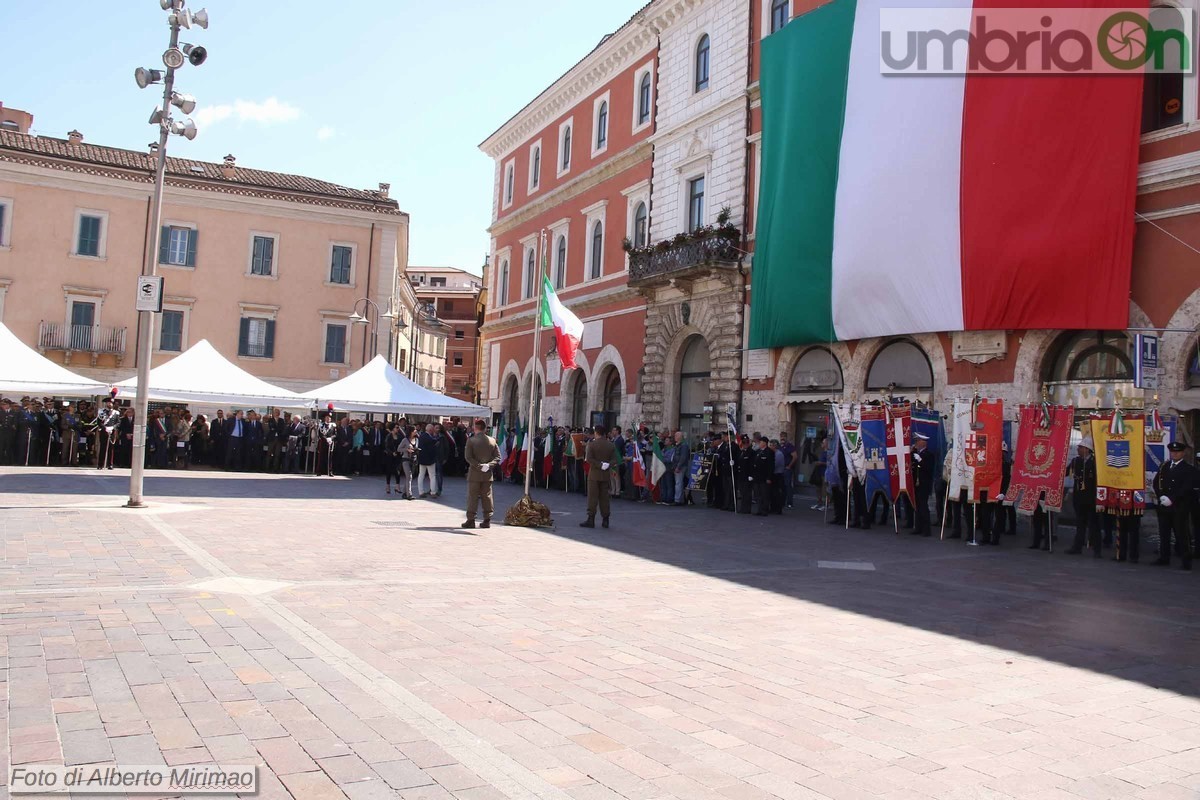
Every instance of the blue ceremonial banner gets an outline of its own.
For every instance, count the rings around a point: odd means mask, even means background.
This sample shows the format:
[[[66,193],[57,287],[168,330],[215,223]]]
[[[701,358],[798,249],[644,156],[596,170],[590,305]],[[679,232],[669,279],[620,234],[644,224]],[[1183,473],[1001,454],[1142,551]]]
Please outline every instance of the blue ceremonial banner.
[[[878,493],[882,493],[887,498],[891,498],[891,479],[887,461],[886,426],[885,413],[882,408],[877,409],[864,406],[860,428],[860,437],[866,462],[866,477],[865,488],[868,502]]]
[[[841,488],[841,482],[839,468],[839,461],[842,457],[840,443],[840,437],[834,431],[831,437],[831,444],[830,451],[825,470],[824,478],[827,488]]]
[[[1162,429],[1161,435],[1149,429],[1149,417],[1145,435],[1145,455],[1146,485],[1148,490],[1152,489],[1154,479],[1161,466],[1169,459],[1167,445],[1176,439],[1178,419],[1173,416],[1161,416]],[[1146,502],[1148,506],[1157,504],[1157,497],[1153,491],[1147,491]]]
[[[941,476],[947,451],[947,443],[944,424],[940,414],[936,409],[922,408],[913,410],[911,426],[914,436],[918,433],[929,437],[928,448],[935,454],[934,475]]]

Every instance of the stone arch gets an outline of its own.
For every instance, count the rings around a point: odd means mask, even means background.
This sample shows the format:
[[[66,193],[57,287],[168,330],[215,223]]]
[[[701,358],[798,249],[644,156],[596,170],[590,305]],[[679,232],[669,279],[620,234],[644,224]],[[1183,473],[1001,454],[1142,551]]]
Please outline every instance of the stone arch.
[[[540,361],[536,362],[532,356],[526,363],[525,368],[521,374],[519,392],[522,418],[528,416],[529,403],[532,386],[531,376],[536,372],[538,382],[541,389],[541,411],[539,415],[544,419],[546,411],[547,382],[544,368]],[[540,424],[543,420],[536,420],[532,424]]]
[[[781,351],[775,372],[777,385],[781,387],[779,391],[780,395],[788,395],[791,376],[800,359],[810,351],[814,349],[821,349],[829,351],[833,356],[842,372],[843,386],[843,394],[849,387],[847,371],[852,361],[849,347],[844,343],[838,342],[784,347]]]
[[[739,303],[733,307],[724,299],[728,293],[719,293],[711,297],[691,297],[689,322],[683,322],[683,302],[660,307],[655,319],[647,319],[646,350],[646,391],[652,395],[643,399],[643,409],[650,425],[678,426],[679,388],[677,378],[686,340],[693,335],[701,335],[709,345],[711,369],[710,396],[714,403],[714,412],[723,412],[726,403],[736,402],[740,383],[743,308]],[[657,398],[653,397],[657,388]]]
[[[869,371],[877,355],[887,346],[897,341],[906,340],[914,344],[923,352],[929,363],[934,384],[931,397],[925,397],[923,392],[921,399],[936,402],[947,395],[948,385],[948,373],[945,352],[940,338],[935,334],[914,334],[905,336],[878,338],[860,341],[849,366],[843,364],[843,377],[845,389],[851,398],[866,399],[868,394],[866,387]]]
[[[521,382],[521,371],[517,363],[514,359],[510,359],[506,364],[501,374],[498,385],[500,394],[495,401],[501,411],[505,412],[506,418],[506,422],[509,415],[509,410],[507,406],[509,394],[508,393],[510,379],[515,380],[518,386],[518,395]]]
[[[624,364],[620,352],[611,344],[606,344],[595,357],[595,363],[591,371],[589,379],[589,410],[598,410],[602,408],[604,400],[603,394],[604,390],[603,379],[608,368],[613,367],[619,376],[624,397],[618,415],[619,420],[628,403],[627,396],[631,394]]]
[[[1160,350],[1161,365],[1164,369],[1164,383],[1159,393],[1170,397],[1188,389],[1187,371],[1193,356],[1200,345],[1200,331],[1191,333],[1167,333],[1163,334]],[[1191,329],[1195,331],[1200,320],[1200,289],[1197,289],[1183,302],[1172,316],[1166,327],[1173,329]]]
[[[585,418],[582,424],[587,425],[586,417],[590,414],[593,388],[591,377],[591,368],[582,352],[577,352],[576,357],[577,368],[564,372],[560,383],[559,404],[561,424],[571,426],[576,422],[573,416],[573,402],[578,381],[583,381],[587,391],[586,398],[587,407],[584,411]]]

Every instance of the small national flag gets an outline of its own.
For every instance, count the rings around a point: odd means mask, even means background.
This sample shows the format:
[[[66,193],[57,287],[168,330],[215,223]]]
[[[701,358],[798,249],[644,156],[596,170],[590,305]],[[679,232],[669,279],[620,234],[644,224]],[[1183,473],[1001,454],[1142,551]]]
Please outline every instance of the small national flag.
[[[735,416],[734,407],[731,405],[726,408],[727,425],[732,437],[736,437],[738,432]]]
[[[1124,416],[1119,409],[1114,409],[1111,417],[1109,429],[1110,435],[1119,436],[1125,434],[1125,427]]]
[[[522,449],[524,437],[524,430],[518,430],[515,437],[515,442],[510,448],[501,465],[502,472],[505,477],[511,477],[513,471],[517,466],[518,458],[518,454]]]
[[[660,445],[659,438],[655,436],[652,443],[653,454],[652,458],[650,478],[651,482],[651,486],[657,486],[660,482],[662,477],[668,470]]]
[[[547,276],[543,275],[543,290],[544,294],[541,312],[541,325],[554,329],[557,349],[563,368],[571,369],[576,367],[575,356],[582,338],[584,326],[581,320],[561,303]]]
[[[519,473],[523,474],[527,471],[530,461],[530,454],[533,437],[527,431],[520,448],[515,469]]]
[[[543,475],[548,478],[552,470],[553,454],[554,433],[552,429],[548,429],[544,438],[543,451]]]
[[[634,485],[646,488],[650,488],[645,467],[645,463],[636,436],[633,441],[633,454],[632,459],[633,479]]]

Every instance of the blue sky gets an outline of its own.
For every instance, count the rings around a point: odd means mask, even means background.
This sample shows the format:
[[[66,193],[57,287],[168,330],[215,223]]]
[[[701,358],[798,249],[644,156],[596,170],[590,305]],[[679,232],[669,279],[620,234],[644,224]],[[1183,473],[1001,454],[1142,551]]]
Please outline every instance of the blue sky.
[[[189,9],[208,8],[210,29],[185,31],[182,39],[206,46],[210,55],[206,64],[181,70],[176,89],[197,96],[200,134],[193,143],[172,136],[171,155],[215,161],[232,152],[241,165],[307,175],[359,188],[374,188],[380,181],[392,183],[391,195],[411,217],[411,265],[455,265],[477,271],[488,249],[492,164],[476,145],[645,4],[643,0],[550,3],[521,0],[470,2],[267,0],[189,0]],[[4,32],[5,54],[0,63],[0,103],[33,112],[35,133],[59,137],[76,127],[89,142],[141,150],[157,136],[147,120],[161,93],[136,88],[132,75],[135,66],[160,67],[169,32],[157,0],[67,3],[38,0],[0,0],[0,31]]]

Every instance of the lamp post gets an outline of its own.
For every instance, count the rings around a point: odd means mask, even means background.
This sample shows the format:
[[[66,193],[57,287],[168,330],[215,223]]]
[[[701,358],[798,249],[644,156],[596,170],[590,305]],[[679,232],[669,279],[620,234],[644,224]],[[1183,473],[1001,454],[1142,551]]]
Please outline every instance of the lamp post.
[[[206,30],[210,21],[205,9],[193,13],[185,10],[186,0],[159,0],[160,7],[166,12],[170,31],[169,48],[161,55],[166,71],[138,67],[134,72],[135,81],[140,89],[162,82],[164,87],[162,104],[151,115],[149,123],[159,127],[159,138],[155,171],[149,237],[161,237],[162,210],[168,139],[171,134],[180,135],[192,141],[197,134],[196,126],[189,117],[177,122],[171,116],[172,106],[178,107],[183,114],[190,114],[196,106],[195,98],[174,91],[175,72],[187,62],[197,67],[206,60],[207,51],[201,46],[180,42],[180,31],[195,26]],[[127,508],[143,508],[146,430],[148,410],[149,377],[155,314],[161,311],[162,286],[160,281],[158,288],[158,311],[139,311],[137,382],[129,496]],[[146,248],[146,258],[140,274],[144,277],[156,277],[159,247],[151,245]]]
[[[352,309],[352,313],[348,318],[352,324],[357,325],[369,326],[372,328],[371,339],[372,345],[371,349],[374,353],[378,353],[378,328],[380,319],[394,320],[397,316],[391,307],[390,303],[387,311],[383,313],[377,303],[369,298],[363,297],[356,301]],[[364,333],[362,363],[364,367],[367,362],[367,338]],[[360,315],[357,310],[360,304],[365,304],[364,310],[368,312],[366,315]],[[369,317],[369,311],[373,308],[375,312],[375,322],[371,323]]]

